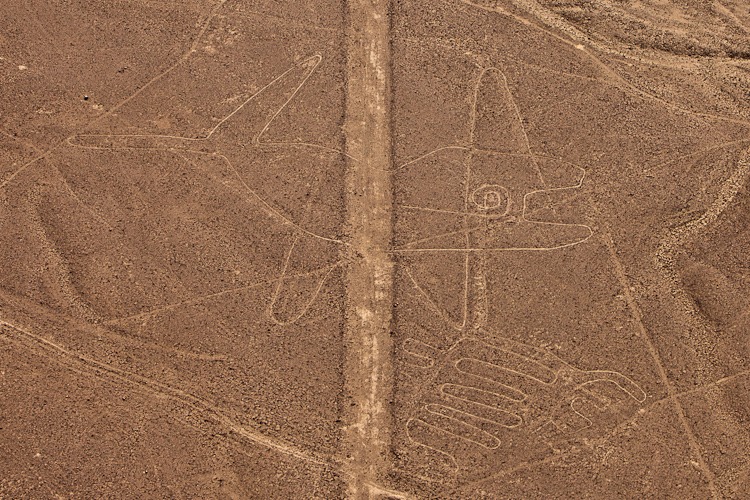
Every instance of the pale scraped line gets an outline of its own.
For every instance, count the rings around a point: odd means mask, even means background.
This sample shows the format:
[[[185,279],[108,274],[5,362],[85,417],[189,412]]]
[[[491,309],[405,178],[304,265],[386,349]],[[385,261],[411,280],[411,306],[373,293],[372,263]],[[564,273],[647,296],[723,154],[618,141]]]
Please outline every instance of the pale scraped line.
[[[489,6],[475,0],[460,0],[462,3],[481,10],[499,13],[515,20],[521,24],[539,30],[556,39],[582,52],[607,75],[611,78],[613,85],[643,98],[658,102],[673,110],[708,119],[722,120],[726,122],[746,125],[750,124],[747,120],[695,111],[660,97],[634,85],[600,59],[589,47],[615,56],[629,58],[626,52],[615,51],[605,45],[600,44],[555,13],[545,8],[535,0],[509,0],[512,4],[543,24],[543,26],[533,23],[528,19],[503,8],[499,6]],[[721,58],[713,57],[712,61],[721,63]],[[648,61],[638,60],[653,64],[654,61]],[[446,3],[452,0],[441,0]],[[559,34],[553,30],[559,30]]]
[[[386,497],[384,498],[403,500],[410,500],[414,498],[413,496],[403,492],[386,488],[382,486],[372,483],[366,483],[368,488],[370,497],[376,496],[381,498]]]
[[[292,274],[281,277],[271,278],[238,287],[230,288],[211,293],[189,298],[187,299],[131,315],[113,318],[105,321],[104,324],[111,325],[116,325],[126,321],[137,320],[144,320],[156,314],[167,311],[173,310],[181,306],[194,305],[210,299],[230,294],[246,291],[255,288],[276,284],[283,279],[288,279],[306,277],[321,273],[328,275],[335,269],[343,264],[342,260],[332,264],[301,273]]]
[[[304,461],[324,466],[328,463],[327,459],[300,449],[289,443],[262,434],[235,421],[220,408],[205,400],[178,388],[163,384],[147,377],[126,371],[68,349],[35,333],[31,332],[25,327],[0,319],[0,327],[5,327],[15,332],[34,346],[44,356],[61,356],[71,361],[83,369],[80,373],[112,380],[128,385],[139,387],[149,393],[185,404],[203,413],[208,417],[248,440]]]
[[[83,128],[87,128],[101,121],[115,113],[119,109],[139,95],[152,85],[160,80],[174,70],[189,58],[196,50],[210,23],[227,0],[219,0],[210,10],[201,23],[201,27],[190,47],[177,61],[142,85],[136,91],[117,103],[111,108],[88,123]],[[8,178],[3,181],[0,185],[0,190],[4,188],[15,178],[21,173],[36,162],[46,157],[61,146],[67,144],[69,140],[76,136],[79,132],[75,132],[68,137],[58,142],[36,157],[23,165]]]
[[[631,292],[630,284],[623,265],[617,254],[609,229],[605,227],[605,242],[615,268],[616,275],[625,295],[627,303],[633,317],[636,321],[639,330],[640,336],[644,341],[662,382],[667,390],[668,398],[673,405],[681,425],[687,437],[690,450],[697,459],[697,465],[707,480],[713,498],[720,498],[719,494],[715,484],[715,477],[704,458],[699,444],[688,421],[684,410],[678,398],[678,393],[669,378],[660,355],[642,319],[640,308]]]

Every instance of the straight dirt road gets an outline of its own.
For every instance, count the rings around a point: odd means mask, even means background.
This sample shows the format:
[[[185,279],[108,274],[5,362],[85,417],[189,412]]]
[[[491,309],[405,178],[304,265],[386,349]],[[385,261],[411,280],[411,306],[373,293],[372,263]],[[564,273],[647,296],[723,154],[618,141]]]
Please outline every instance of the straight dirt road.
[[[390,169],[391,138],[389,122],[389,35],[388,0],[352,0],[348,6],[348,56],[347,111],[345,128],[347,152],[350,157],[347,185],[347,206],[352,260],[348,270],[345,384],[350,411],[344,439],[345,455],[348,461],[348,497],[353,498],[369,498],[371,489],[387,466],[387,449],[390,432],[389,394],[392,384],[390,325],[391,320],[393,263],[389,254],[392,227]]]

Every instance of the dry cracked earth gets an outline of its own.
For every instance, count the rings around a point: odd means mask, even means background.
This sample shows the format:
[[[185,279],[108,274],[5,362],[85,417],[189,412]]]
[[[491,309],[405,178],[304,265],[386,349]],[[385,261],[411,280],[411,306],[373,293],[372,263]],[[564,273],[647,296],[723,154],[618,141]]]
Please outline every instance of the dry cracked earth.
[[[736,0],[2,0],[0,30],[0,499],[176,498],[383,499],[452,498],[750,498],[750,4]]]

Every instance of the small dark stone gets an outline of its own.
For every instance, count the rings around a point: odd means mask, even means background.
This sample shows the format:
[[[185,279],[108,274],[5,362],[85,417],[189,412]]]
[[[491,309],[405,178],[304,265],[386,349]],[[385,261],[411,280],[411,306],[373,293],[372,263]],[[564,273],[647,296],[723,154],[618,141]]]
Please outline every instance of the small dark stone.
[[[83,98],[83,100],[87,101],[89,98],[89,96],[88,95],[84,95]]]

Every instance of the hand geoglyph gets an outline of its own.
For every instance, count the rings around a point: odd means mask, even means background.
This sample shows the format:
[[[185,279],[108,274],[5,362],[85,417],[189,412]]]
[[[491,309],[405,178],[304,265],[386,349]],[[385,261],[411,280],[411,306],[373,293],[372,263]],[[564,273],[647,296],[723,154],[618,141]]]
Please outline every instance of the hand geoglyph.
[[[406,424],[406,433],[412,446],[404,464],[415,473],[430,478],[463,473],[480,474],[506,468],[564,447],[577,434],[590,430],[602,431],[624,414],[634,412],[646,397],[644,390],[618,371],[582,370],[572,366],[549,352],[507,339],[493,339],[493,344],[465,337],[445,351],[440,352],[416,340],[408,339],[404,347],[420,366],[433,372]]]

